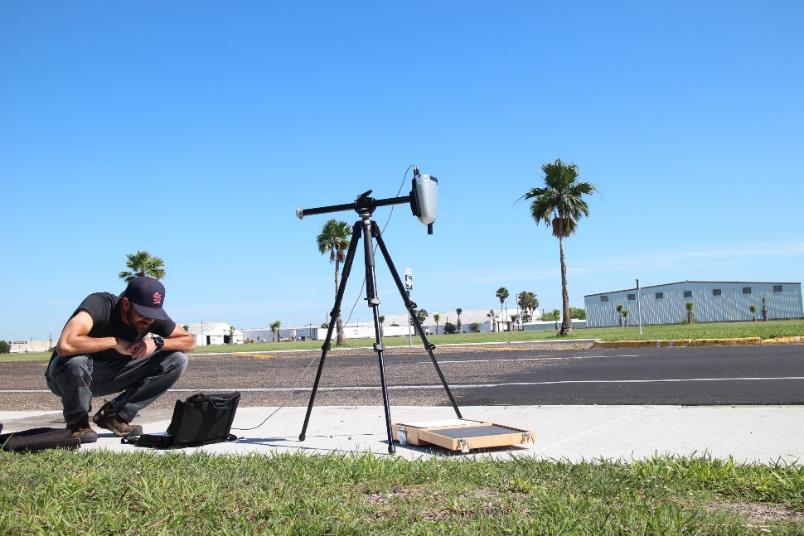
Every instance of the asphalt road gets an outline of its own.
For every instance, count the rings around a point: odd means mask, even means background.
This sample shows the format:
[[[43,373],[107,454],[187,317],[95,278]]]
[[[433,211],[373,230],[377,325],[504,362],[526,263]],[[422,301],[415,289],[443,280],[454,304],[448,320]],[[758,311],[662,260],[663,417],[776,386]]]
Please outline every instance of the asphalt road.
[[[804,404],[804,345],[614,349],[586,349],[544,350],[510,345],[487,348],[436,349],[436,357],[459,405],[671,404],[675,405]],[[310,352],[293,355],[276,354],[258,357],[193,355],[189,368],[172,393],[159,399],[152,408],[170,408],[176,400],[194,392],[212,389],[237,390],[242,392],[241,406],[300,406],[307,405],[320,354]],[[368,349],[354,352],[332,352],[326,359],[316,405],[382,405],[377,355]],[[390,405],[409,406],[449,405],[449,401],[427,354],[421,349],[414,351],[389,349],[385,356]],[[0,363],[0,410],[60,409],[59,401],[46,388],[43,377],[45,363]]]

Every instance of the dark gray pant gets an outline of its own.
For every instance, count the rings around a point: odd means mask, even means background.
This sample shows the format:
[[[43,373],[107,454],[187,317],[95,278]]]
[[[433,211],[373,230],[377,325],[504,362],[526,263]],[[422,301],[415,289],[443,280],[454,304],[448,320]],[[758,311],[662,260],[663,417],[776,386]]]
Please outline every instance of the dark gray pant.
[[[122,420],[130,422],[140,410],[148,405],[170,388],[179,378],[186,368],[188,361],[186,355],[180,352],[159,352],[148,358],[142,359],[98,359],[84,355],[52,358],[45,375],[48,386],[52,392],[61,398],[65,422],[70,426],[89,413],[93,396],[102,396],[123,391],[111,401],[111,406]]]

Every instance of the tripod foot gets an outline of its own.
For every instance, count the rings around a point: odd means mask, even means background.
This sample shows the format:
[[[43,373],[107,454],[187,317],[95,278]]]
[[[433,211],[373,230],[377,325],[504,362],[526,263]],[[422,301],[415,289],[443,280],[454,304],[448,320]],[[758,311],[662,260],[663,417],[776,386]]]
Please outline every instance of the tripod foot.
[[[389,443],[388,449],[388,453],[390,454],[394,454],[396,449],[393,443]]]
[[[303,442],[305,440],[306,436],[305,434],[300,434],[299,438],[300,439],[298,440]]]

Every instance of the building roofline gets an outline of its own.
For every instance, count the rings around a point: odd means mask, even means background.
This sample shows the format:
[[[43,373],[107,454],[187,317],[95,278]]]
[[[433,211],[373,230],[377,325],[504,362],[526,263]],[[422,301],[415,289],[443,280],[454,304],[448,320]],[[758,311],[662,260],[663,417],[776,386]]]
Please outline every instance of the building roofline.
[[[792,285],[801,285],[801,282],[760,281],[725,281],[687,280],[680,281],[655,285],[641,286],[639,290],[662,287],[681,284],[690,283],[729,284],[764,284],[771,285],[775,284]],[[636,287],[628,288],[627,289],[608,291],[585,295],[584,298],[589,297],[631,291],[636,291]]]

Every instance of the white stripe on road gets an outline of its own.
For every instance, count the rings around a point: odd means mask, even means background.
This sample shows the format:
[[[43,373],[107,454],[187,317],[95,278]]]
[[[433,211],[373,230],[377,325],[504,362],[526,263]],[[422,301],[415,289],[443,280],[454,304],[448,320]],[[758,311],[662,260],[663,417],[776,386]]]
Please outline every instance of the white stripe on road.
[[[600,380],[573,380],[530,382],[519,382],[468,384],[450,384],[450,389],[468,389],[506,387],[556,385],[587,384],[616,384],[663,383],[705,382],[792,381],[802,381],[804,377],[740,377],[736,378],[676,378],[654,379]],[[169,392],[229,391],[252,392],[280,392],[311,391],[312,387],[286,388],[254,388],[229,387],[219,388],[170,389]],[[319,387],[318,391],[334,392],[339,391],[362,391],[379,390],[381,386],[346,386],[342,387]],[[419,390],[442,389],[442,384],[432,384],[430,385],[410,385],[388,386],[388,390]],[[0,394],[23,393],[50,393],[50,390],[0,390]]]
[[[642,357],[635,354],[621,354],[619,355],[602,355],[580,356],[545,357],[519,358],[478,359],[447,360],[437,359],[439,364],[472,363],[508,362],[544,361],[558,360],[579,359],[622,357]],[[433,361],[420,361],[415,364],[431,364]]]

